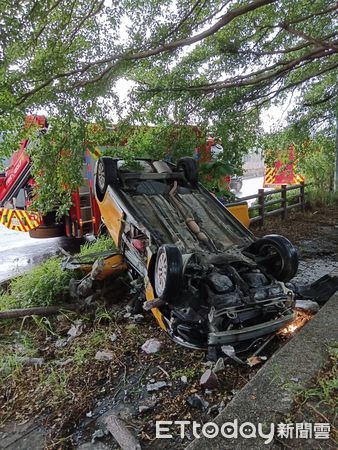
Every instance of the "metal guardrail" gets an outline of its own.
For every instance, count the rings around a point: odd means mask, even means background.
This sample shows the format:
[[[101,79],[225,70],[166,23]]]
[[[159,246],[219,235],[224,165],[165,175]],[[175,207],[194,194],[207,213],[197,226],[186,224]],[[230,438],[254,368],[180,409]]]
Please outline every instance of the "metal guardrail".
[[[244,201],[256,199],[258,202],[248,208],[249,212],[258,209],[259,211],[259,215],[251,218],[250,223],[258,223],[262,226],[264,225],[266,217],[280,214],[283,220],[287,219],[288,213],[291,209],[298,208],[303,212],[305,211],[305,190],[306,184],[303,182],[299,184],[290,186],[282,185],[280,189],[270,191],[266,191],[263,189],[259,189],[257,194],[252,195],[240,198],[237,202],[232,202],[231,206]],[[287,192],[295,190],[299,190],[298,199],[298,203],[288,204]],[[265,210],[268,206],[280,204],[280,208],[270,211]],[[267,200],[268,197],[279,193],[282,195],[277,199]]]

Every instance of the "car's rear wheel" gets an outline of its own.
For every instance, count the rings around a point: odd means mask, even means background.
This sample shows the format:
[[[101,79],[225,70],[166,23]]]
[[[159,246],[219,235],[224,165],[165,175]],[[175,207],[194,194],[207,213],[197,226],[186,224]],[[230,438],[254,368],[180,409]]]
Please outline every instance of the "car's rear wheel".
[[[187,181],[193,185],[198,183],[198,167],[197,163],[195,159],[191,157],[183,157],[178,160],[177,165],[177,170],[183,172],[185,177]]]
[[[99,201],[102,201],[105,195],[107,189],[109,185],[116,185],[118,182],[118,176],[117,161],[110,157],[102,157],[97,161],[96,178],[96,195]]]
[[[280,281],[286,282],[293,278],[296,274],[298,269],[298,253],[296,248],[288,239],[283,236],[277,235],[267,235],[260,239],[259,239],[250,246],[249,251],[255,255],[257,264],[263,268],[266,272],[275,278]]]
[[[155,289],[157,297],[167,301],[169,301],[177,297],[178,294],[182,285],[183,275],[183,262],[181,253],[178,248],[174,245],[165,244],[160,247],[158,251],[155,266],[154,281]]]

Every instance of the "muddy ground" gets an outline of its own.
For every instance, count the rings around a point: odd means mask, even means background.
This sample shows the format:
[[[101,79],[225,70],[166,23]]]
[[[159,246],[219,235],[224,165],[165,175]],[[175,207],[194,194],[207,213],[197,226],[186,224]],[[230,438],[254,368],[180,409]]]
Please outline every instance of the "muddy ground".
[[[82,315],[65,314],[49,320],[27,321],[2,325],[3,340],[1,346],[13,356],[6,363],[9,374],[0,385],[0,448],[14,449],[21,448],[82,448],[113,449],[119,447],[103,425],[104,417],[117,412],[128,428],[139,440],[144,449],[155,449],[184,448],[193,437],[188,433],[182,439],[177,433],[173,440],[155,440],[155,421],[160,420],[195,420],[199,422],[210,421],[252,377],[265,360],[252,367],[235,365],[226,358],[224,367],[217,374],[220,383],[216,389],[206,390],[200,386],[200,377],[208,367],[205,354],[201,352],[191,351],[178,346],[162,333],[151,316],[147,315],[132,317],[128,312],[128,296],[120,292],[120,298],[111,298],[108,305],[99,300],[99,306]],[[298,246],[301,258],[300,269],[297,281],[304,283],[314,280],[338,267],[338,211],[332,207],[303,215],[295,214],[285,223],[276,218],[269,220],[264,228],[252,229],[257,236],[273,233],[284,234]],[[155,337],[161,344],[160,350],[153,354],[146,354],[141,348],[145,341]],[[265,349],[263,356],[268,357],[288,339],[293,337],[280,335]],[[42,358],[41,365],[27,366],[20,358]],[[23,432],[14,435],[13,430],[19,423]]]

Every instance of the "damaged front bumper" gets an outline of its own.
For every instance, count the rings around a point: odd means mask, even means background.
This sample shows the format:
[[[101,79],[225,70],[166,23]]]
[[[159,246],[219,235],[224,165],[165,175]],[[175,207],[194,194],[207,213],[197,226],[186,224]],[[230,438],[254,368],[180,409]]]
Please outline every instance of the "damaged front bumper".
[[[214,346],[225,345],[233,345],[240,342],[250,341],[275,332],[282,328],[295,319],[295,314],[292,310],[287,310],[282,316],[277,319],[254,325],[245,327],[241,329],[234,329],[226,331],[220,332],[213,332],[208,334],[208,345]]]

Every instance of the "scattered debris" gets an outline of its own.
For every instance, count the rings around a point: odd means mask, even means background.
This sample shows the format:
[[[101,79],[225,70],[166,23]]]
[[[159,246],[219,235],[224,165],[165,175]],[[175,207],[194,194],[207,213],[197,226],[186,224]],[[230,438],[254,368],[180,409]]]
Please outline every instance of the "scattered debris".
[[[219,383],[217,375],[210,369],[207,369],[202,375],[200,379],[200,384],[202,388],[211,390],[215,389],[219,387]]]
[[[141,450],[141,446],[136,438],[126,426],[124,422],[115,414],[111,414],[105,418],[104,422],[107,429],[112,435],[117,442],[123,450]]]
[[[97,279],[99,275],[101,275],[104,270],[104,259],[100,258],[95,261],[92,267],[92,269],[90,275],[91,280],[93,280],[93,281]]]
[[[16,357],[16,361],[24,365],[31,366],[41,366],[46,363],[45,362],[44,358],[40,358],[28,357],[25,356],[19,357],[20,356]]]
[[[180,378],[182,383],[186,384],[188,381],[187,377],[183,375],[184,376],[180,376],[182,377]]]
[[[117,339],[117,335],[118,334],[114,333],[110,335],[109,338],[112,343],[114,343]]]
[[[149,338],[141,347],[143,351],[148,354],[156,353],[159,351],[160,351],[162,344],[159,340],[154,338]]]
[[[197,394],[195,394],[193,395],[188,397],[187,400],[188,405],[192,407],[192,408],[201,409],[199,410],[207,409],[209,405],[209,403]]]
[[[97,429],[99,430],[94,430],[96,431],[92,434],[92,438],[91,442],[94,443],[96,439],[99,439],[105,436],[105,434],[103,430],[101,429]]]
[[[151,410],[156,406],[157,402],[157,400],[148,399],[149,400],[145,400],[143,403],[139,404],[138,411],[139,409],[139,413],[142,413],[147,412]]]
[[[97,351],[97,353],[95,355],[95,359],[101,361],[109,361],[113,360],[115,356],[114,352],[107,350],[109,351]]]
[[[55,347],[58,348],[62,348],[67,346],[68,340],[63,338],[59,338],[55,343]]]
[[[229,345],[223,345],[221,348],[221,349],[223,353],[231,358],[231,357],[235,356],[235,350],[233,346]]]
[[[77,291],[77,295],[84,298],[87,297],[93,293],[93,281],[90,277],[86,277],[78,284]]]
[[[131,320],[136,323],[140,323],[144,320],[144,316],[141,314],[136,314],[131,316]]]
[[[213,367],[213,372],[216,373],[221,371],[225,369],[225,367],[224,358],[220,357],[215,364],[214,369]]]
[[[252,367],[256,365],[261,364],[264,360],[264,358],[259,356],[252,356],[247,359],[247,363],[249,367]]]
[[[67,358],[69,359],[59,361],[55,361],[55,364],[60,367],[63,367],[73,362],[73,359],[71,358]]]
[[[153,383],[148,383],[146,387],[147,391],[150,392],[158,391],[158,390],[163,388],[167,386],[167,383],[164,381],[161,381]]]
[[[68,341],[69,341],[82,334],[83,328],[83,324],[82,320],[76,320],[72,325],[70,329],[68,330],[67,335],[69,336]]]
[[[295,308],[300,309],[313,313],[317,313],[319,310],[319,305],[318,303],[311,300],[297,300],[295,304]]]

